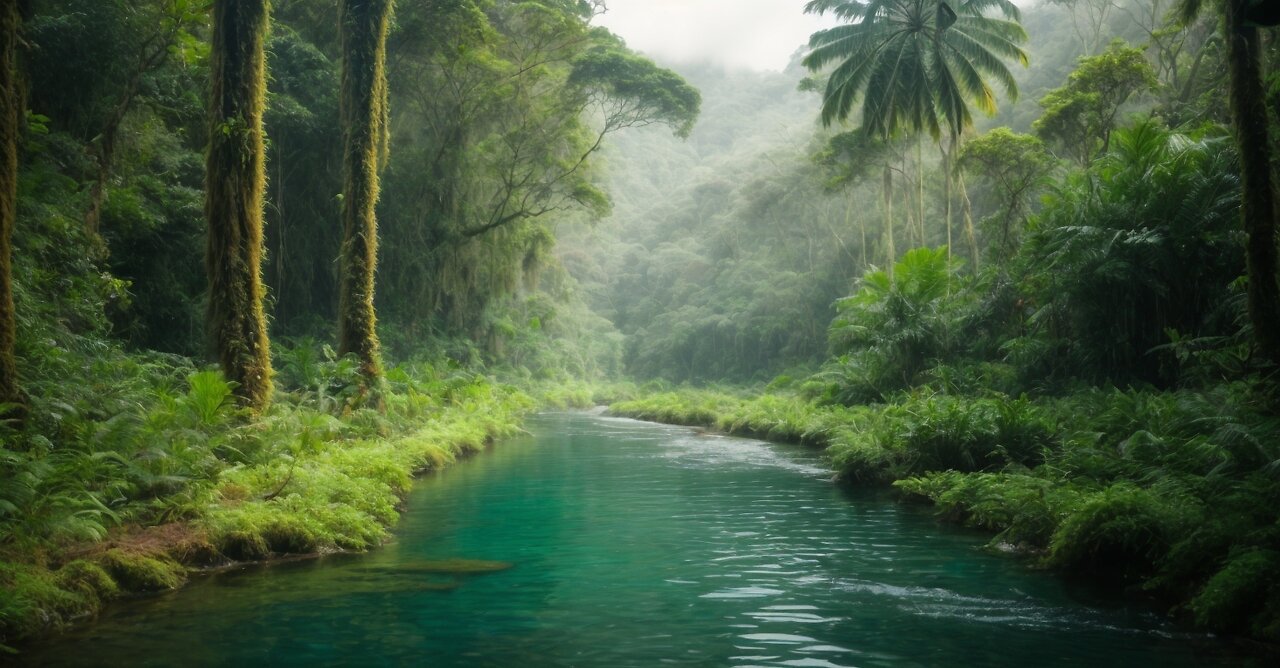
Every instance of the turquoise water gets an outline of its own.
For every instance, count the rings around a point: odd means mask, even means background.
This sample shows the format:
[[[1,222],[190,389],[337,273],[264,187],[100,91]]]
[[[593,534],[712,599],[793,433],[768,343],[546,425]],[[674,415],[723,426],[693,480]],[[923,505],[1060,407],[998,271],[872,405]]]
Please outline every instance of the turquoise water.
[[[25,661],[42,665],[176,665],[569,666],[1162,666],[1248,665],[1211,638],[1178,632],[1147,611],[1089,599],[1057,579],[979,550],[986,537],[937,525],[927,510],[840,489],[812,451],[733,438],[696,435],[689,429],[579,414],[546,414],[531,419],[532,436],[511,441],[418,484],[393,543],[368,555],[343,555],[216,574],[173,594],[115,605],[100,619],[25,655]],[[439,573],[448,558],[510,562],[507,570],[467,574]]]

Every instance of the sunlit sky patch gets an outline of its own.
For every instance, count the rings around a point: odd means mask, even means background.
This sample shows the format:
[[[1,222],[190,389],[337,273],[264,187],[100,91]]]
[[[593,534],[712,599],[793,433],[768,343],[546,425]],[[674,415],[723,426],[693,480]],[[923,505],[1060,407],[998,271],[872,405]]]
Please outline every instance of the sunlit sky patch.
[[[807,15],[802,11],[807,0],[607,0],[608,11],[596,21],[624,38],[629,46],[664,63],[715,63],[727,68],[780,71],[785,68],[794,52],[806,44],[811,33],[834,24],[832,19]]]

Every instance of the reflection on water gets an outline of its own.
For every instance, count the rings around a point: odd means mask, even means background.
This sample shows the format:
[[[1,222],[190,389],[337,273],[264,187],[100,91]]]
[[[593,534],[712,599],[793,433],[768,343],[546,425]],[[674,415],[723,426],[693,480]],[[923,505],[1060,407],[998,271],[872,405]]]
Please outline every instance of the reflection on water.
[[[1085,606],[1060,581],[979,551],[984,537],[936,525],[926,511],[835,487],[815,454],[805,450],[602,416],[551,413],[532,420],[533,437],[518,439],[418,484],[395,542],[368,555],[344,555],[209,576],[178,593],[116,606],[101,620],[23,658],[39,665],[183,665],[686,666],[1206,666],[1249,665],[1210,639],[1177,631],[1149,612],[1113,604]]]

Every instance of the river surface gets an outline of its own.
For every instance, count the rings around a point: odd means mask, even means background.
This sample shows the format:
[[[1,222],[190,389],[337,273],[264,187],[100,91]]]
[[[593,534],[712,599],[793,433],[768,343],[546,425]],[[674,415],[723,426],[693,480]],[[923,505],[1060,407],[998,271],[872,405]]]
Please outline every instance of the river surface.
[[[771,666],[824,667],[837,666],[1251,666],[1214,639],[1175,630],[1152,612],[1087,595],[1044,573],[980,550],[987,536],[938,525],[927,509],[840,488],[814,452],[806,449],[695,433],[690,429],[582,414],[543,414],[530,419],[531,436],[513,440],[418,483],[392,543],[374,552],[252,568],[203,577],[176,593],[114,604],[101,618],[24,655],[23,663],[57,666],[318,666]],[[496,572],[448,573],[449,568],[501,568],[505,565],[451,561],[460,559],[510,563]]]

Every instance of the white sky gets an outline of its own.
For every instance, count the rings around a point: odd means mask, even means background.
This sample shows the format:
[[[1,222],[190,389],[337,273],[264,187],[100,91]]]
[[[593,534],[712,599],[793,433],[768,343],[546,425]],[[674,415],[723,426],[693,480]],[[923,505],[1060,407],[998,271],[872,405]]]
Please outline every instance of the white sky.
[[[622,37],[630,47],[666,63],[707,62],[720,64],[728,68],[780,71],[785,68],[791,55],[800,47],[806,44],[811,33],[834,24],[833,20],[804,14],[802,9],[807,0],[606,0],[609,11],[595,21]]]

